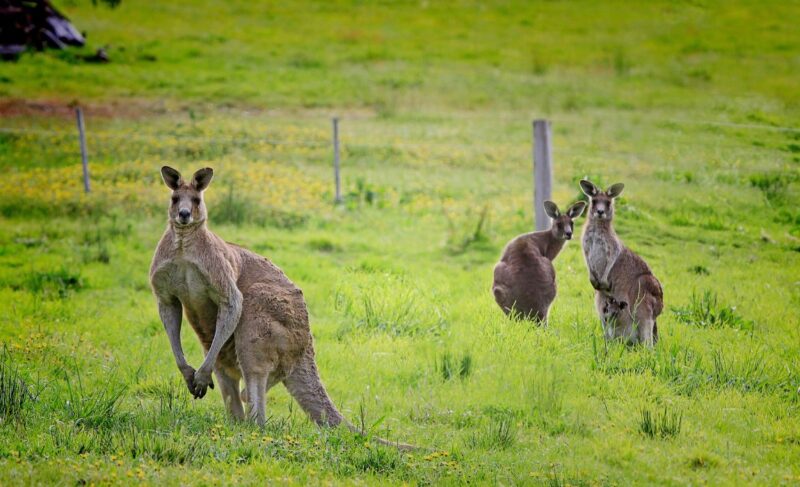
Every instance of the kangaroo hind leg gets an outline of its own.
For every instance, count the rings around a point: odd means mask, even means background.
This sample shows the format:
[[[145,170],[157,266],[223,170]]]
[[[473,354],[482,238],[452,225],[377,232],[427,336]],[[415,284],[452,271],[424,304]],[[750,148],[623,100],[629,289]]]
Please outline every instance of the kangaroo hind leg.
[[[227,411],[232,417],[238,420],[244,419],[244,412],[238,389],[240,377],[234,376],[224,369],[217,366],[214,370]]]
[[[657,338],[657,331],[651,307],[646,303],[642,303],[636,311],[636,319],[638,342],[648,346],[653,346]]]
[[[266,371],[262,370],[254,371],[244,371],[244,376],[247,405],[248,405],[247,414],[248,418],[262,427],[266,422],[266,392],[269,387],[269,380],[272,367],[269,367]]]

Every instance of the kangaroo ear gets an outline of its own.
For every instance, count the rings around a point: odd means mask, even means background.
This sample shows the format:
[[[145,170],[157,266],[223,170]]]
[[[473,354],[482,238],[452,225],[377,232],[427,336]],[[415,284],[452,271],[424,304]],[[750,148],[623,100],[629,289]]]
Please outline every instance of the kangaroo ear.
[[[596,195],[600,192],[598,187],[589,181],[583,178],[579,183],[583,192],[588,196],[592,197]]]
[[[624,188],[624,184],[622,183],[617,183],[612,185],[608,188],[606,192],[611,198],[615,198],[619,196],[622,192]]]
[[[551,201],[547,200],[543,204],[545,212],[550,218],[554,219],[558,218],[561,214],[556,204]]]
[[[580,201],[575,203],[567,210],[567,214],[570,219],[574,219],[580,216],[583,212],[586,206],[586,202]]]
[[[165,183],[170,189],[175,190],[179,188],[182,183],[182,179],[181,175],[178,171],[171,167],[167,166],[163,166],[161,169],[161,174],[163,179]]]
[[[195,172],[192,178],[192,186],[198,191],[202,191],[206,189],[210,184],[213,177],[213,168],[206,167]]]

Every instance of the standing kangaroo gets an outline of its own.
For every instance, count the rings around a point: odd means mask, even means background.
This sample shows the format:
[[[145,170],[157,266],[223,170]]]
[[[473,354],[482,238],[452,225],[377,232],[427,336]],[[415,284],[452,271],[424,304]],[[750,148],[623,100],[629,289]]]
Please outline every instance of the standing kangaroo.
[[[583,234],[583,250],[589,273],[590,283],[596,291],[595,303],[599,316],[604,319],[604,307],[610,298],[628,305],[617,313],[616,325],[613,330],[604,329],[607,338],[623,338],[632,343],[654,344],[658,340],[656,319],[663,309],[663,292],[660,284],[645,261],[625,246],[617,236],[612,225],[614,209],[613,200],[621,194],[624,188],[622,183],[613,184],[604,192],[588,180],[581,180],[580,185],[583,191],[591,200],[590,210]]]
[[[527,319],[532,319],[546,323],[550,306],[556,295],[556,284],[555,271],[552,263],[563,247],[566,241],[572,239],[573,229],[573,220],[582,214],[585,207],[585,202],[577,202],[570,207],[565,214],[561,214],[556,204],[550,201],[544,201],[545,213],[553,220],[550,229],[521,235],[509,242],[504,250],[501,260],[494,268],[494,278],[492,290],[496,301],[506,314],[517,312]]]
[[[228,413],[239,420],[245,417],[241,397],[248,403],[248,417],[261,426],[266,422],[265,393],[280,381],[314,422],[321,426],[336,426],[344,422],[352,431],[361,432],[343,418],[329,397],[319,377],[306,305],[301,291],[269,260],[239,246],[225,242],[206,227],[207,212],[202,195],[214,176],[211,167],[197,170],[188,185],[175,169],[165,166],[160,170],[164,181],[172,191],[168,226],[157,247],[150,270],[151,285],[157,299],[159,314],[166,330],[177,365],[193,397],[202,398],[213,385],[211,374],[214,370]],[[185,359],[180,338],[183,311],[207,354],[197,371]],[[413,447],[377,439],[378,442],[406,449]],[[239,381],[244,378],[245,388],[240,397]]]

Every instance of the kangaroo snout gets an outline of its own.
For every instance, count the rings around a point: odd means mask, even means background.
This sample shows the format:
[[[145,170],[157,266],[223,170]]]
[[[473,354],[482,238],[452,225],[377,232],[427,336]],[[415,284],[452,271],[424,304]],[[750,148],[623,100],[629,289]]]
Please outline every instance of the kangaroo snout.
[[[179,210],[178,215],[178,219],[180,223],[185,224],[189,223],[189,222],[191,215],[191,211],[188,209],[184,208]]]

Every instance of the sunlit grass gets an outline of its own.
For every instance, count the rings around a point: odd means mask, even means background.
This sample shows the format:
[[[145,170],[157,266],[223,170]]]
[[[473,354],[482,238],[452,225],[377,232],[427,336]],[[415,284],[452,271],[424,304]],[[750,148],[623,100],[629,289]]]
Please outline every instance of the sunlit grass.
[[[637,484],[791,484],[800,482],[800,284],[800,135],[790,127],[797,121],[794,5],[652,3],[642,7],[551,3],[523,5],[317,5],[136,3],[125,0],[117,11],[64,1],[64,8],[96,43],[112,43],[108,66],[83,66],[68,53],[28,56],[3,68],[0,95],[63,105],[77,97],[86,107],[92,193],[85,194],[72,114],[6,116],[0,141],[0,484],[15,484],[387,484],[622,485]],[[212,166],[216,177],[206,194],[212,231],[271,259],[305,292],[323,382],[345,416],[367,434],[314,428],[280,385],[269,391],[268,424],[262,429],[228,420],[218,391],[193,401],[174,364],[147,279],[150,257],[165,226],[169,194],[158,173],[164,163],[187,173]],[[578,240],[569,241],[555,262],[559,292],[546,327],[505,317],[490,293],[492,267],[510,238],[532,229],[530,119],[544,116],[553,121],[554,200],[562,207],[579,198],[578,179],[627,184],[618,206],[616,228],[621,238],[646,259],[665,287],[665,310],[658,320],[660,342],[653,350],[604,342]],[[334,204],[330,116],[341,115],[343,204]],[[407,455],[369,441],[373,435],[422,446]],[[203,352],[186,324],[183,343],[191,365],[198,366]]]

